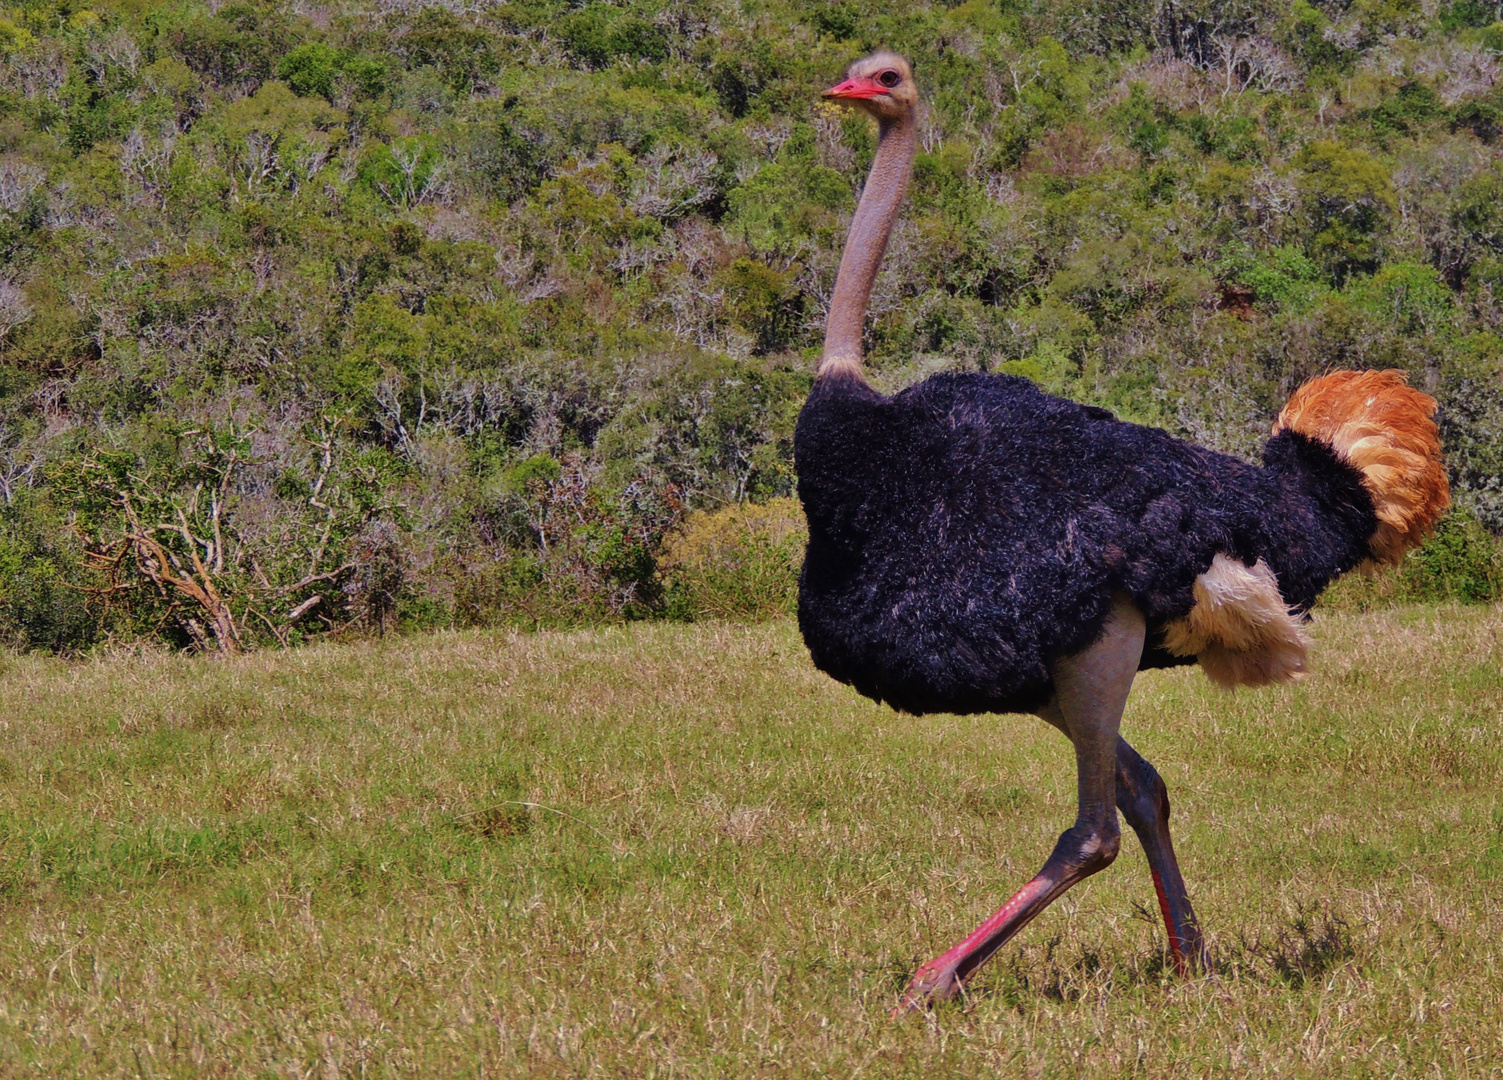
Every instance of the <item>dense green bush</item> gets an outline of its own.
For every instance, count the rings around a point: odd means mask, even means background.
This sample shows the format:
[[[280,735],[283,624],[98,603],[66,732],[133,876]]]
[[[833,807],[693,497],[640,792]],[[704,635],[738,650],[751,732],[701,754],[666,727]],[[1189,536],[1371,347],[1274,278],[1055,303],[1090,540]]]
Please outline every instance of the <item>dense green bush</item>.
[[[110,610],[92,610],[79,584],[89,578],[76,536],[67,527],[65,518],[45,495],[28,491],[0,511],[0,643],[13,647],[68,652],[82,651],[100,640],[112,623]]]
[[[686,620],[721,619],[748,621],[792,614],[796,610],[798,574],[807,537],[802,510],[796,498],[776,498],[761,504],[732,505],[712,512],[697,512],[667,537],[659,565],[669,616]]]
[[[1444,517],[1436,532],[1420,549],[1410,552],[1398,569],[1370,576],[1352,575],[1335,584],[1320,603],[1336,609],[1364,610],[1393,603],[1445,602],[1464,603],[1492,603],[1503,599],[1503,543],[1481,526],[1474,516],[1462,510]]]
[[[1184,3],[999,0],[914,5],[532,0],[482,6],[225,4],[25,3],[0,12],[0,638],[65,651],[133,637],[229,648],[393,627],[763,614],[787,608],[796,540],[765,541],[747,522],[771,510],[722,510],[719,555],[684,556],[708,506],[781,505],[792,493],[791,430],[810,381],[846,226],[876,144],[871,124],[818,99],[850,59],[879,44],[911,55],[927,104],[911,196],[874,296],[867,346],[873,380],[890,391],[940,369],[1005,371],[1248,458],[1297,383],[1332,367],[1396,367],[1436,397],[1461,517],[1375,596],[1492,597],[1478,553],[1503,526],[1503,93],[1496,76],[1503,30],[1489,4]]]
[[[1440,599],[1467,603],[1492,602],[1503,598],[1503,547],[1470,515],[1463,512],[1453,514],[1443,521],[1434,536],[1407,558],[1399,577],[1398,588],[1403,595],[1425,600]]]

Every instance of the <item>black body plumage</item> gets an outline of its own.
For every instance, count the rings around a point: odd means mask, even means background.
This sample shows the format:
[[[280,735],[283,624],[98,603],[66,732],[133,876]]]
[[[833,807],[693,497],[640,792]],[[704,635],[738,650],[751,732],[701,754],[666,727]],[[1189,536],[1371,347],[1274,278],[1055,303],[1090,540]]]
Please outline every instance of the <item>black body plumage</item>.
[[[1365,559],[1377,518],[1359,473],[1325,444],[1288,430],[1269,440],[1261,467],[1174,438],[1160,430],[1117,421],[1109,412],[1047,395],[1026,379],[991,375],[940,375],[886,398],[854,375],[820,377],[797,421],[795,458],[810,537],[800,583],[799,622],[816,667],[870,697],[911,713],[1032,711],[1049,699],[1052,661],[1080,651],[1098,639],[1116,593],[1129,593],[1149,623],[1143,668],[1193,662],[1155,646],[1164,623],[1185,616],[1194,604],[1193,585],[1219,552],[1251,565],[1261,558],[1272,569],[1289,606],[1306,611],[1328,582]]]

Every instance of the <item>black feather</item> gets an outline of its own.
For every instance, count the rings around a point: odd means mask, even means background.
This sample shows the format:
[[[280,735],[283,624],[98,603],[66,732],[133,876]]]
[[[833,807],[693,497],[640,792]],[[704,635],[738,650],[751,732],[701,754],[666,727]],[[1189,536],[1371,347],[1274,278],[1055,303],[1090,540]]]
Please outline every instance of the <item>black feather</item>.
[[[1194,581],[1220,552],[1252,564],[1261,557],[1274,571],[1286,602],[1304,612],[1330,580],[1364,559],[1377,519],[1359,473],[1323,444],[1291,431],[1269,441],[1261,468],[1174,438],[1161,430],[1120,422],[1108,412],[1044,394],[1027,380],[1009,376],[941,375],[887,398],[853,376],[819,378],[799,418],[794,446],[800,493],[809,523],[809,547],[800,580],[799,624],[816,666],[868,696],[910,713],[1032,711],[1052,694],[1051,665],[1097,640],[1116,593],[1129,593],[1150,626],[1143,667],[1193,662],[1155,647],[1163,624],[1191,610]]]

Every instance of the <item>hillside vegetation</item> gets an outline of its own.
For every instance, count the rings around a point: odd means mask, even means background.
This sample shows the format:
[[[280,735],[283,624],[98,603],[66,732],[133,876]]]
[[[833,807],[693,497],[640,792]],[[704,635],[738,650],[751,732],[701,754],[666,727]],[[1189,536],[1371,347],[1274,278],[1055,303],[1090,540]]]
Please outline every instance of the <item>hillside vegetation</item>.
[[[849,60],[880,44],[909,54],[929,104],[911,199],[876,291],[868,341],[875,382],[890,390],[938,369],[1001,370],[1241,455],[1254,455],[1275,410],[1298,382],[1333,366],[1398,367],[1437,398],[1461,514],[1448,528],[1474,584],[1442,590],[1463,597],[1499,595],[1498,560],[1486,530],[1503,530],[1503,83],[1503,5],[1489,0],[1188,0],[974,0],[958,5],[776,0],[589,3],[99,3],[15,3],[0,15],[0,636],[18,646],[73,651],[138,638],[226,649],[395,626],[548,625],[765,607],[787,587],[759,577],[747,598],[693,607],[704,590],[659,568],[664,539],[688,514],[791,493],[790,432],[810,376],[844,232],[875,143],[869,123],[818,101]]]
[[[1037,868],[1075,812],[1075,775],[1068,741],[1034,717],[900,717],[815,672],[790,620],[753,626],[641,624],[566,632],[448,631],[237,657],[125,656],[71,663],[36,655],[7,659],[0,692],[0,1074],[81,1077],[1103,1077],[1497,1077],[1503,1045],[1503,784],[1503,608],[1406,608],[1317,619],[1316,671],[1302,684],[1229,696],[1189,668],[1143,675],[1128,706],[1123,729],[1169,782],[1177,847],[1213,951],[1211,977],[1174,977],[1145,860],[1130,833],[1115,864],[1053,905],[975,978],[965,1000],[893,1023],[887,1015],[914,968],[972,930]]]

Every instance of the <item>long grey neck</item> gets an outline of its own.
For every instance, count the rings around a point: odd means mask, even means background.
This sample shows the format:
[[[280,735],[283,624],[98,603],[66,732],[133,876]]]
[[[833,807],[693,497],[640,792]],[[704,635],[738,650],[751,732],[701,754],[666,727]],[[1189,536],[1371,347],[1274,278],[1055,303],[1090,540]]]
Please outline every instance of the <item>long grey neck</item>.
[[[840,371],[861,375],[863,325],[872,288],[911,176],[916,144],[916,124],[912,116],[882,124],[878,149],[859,204],[854,215],[838,273],[828,315],[822,360],[818,374],[822,376]]]

